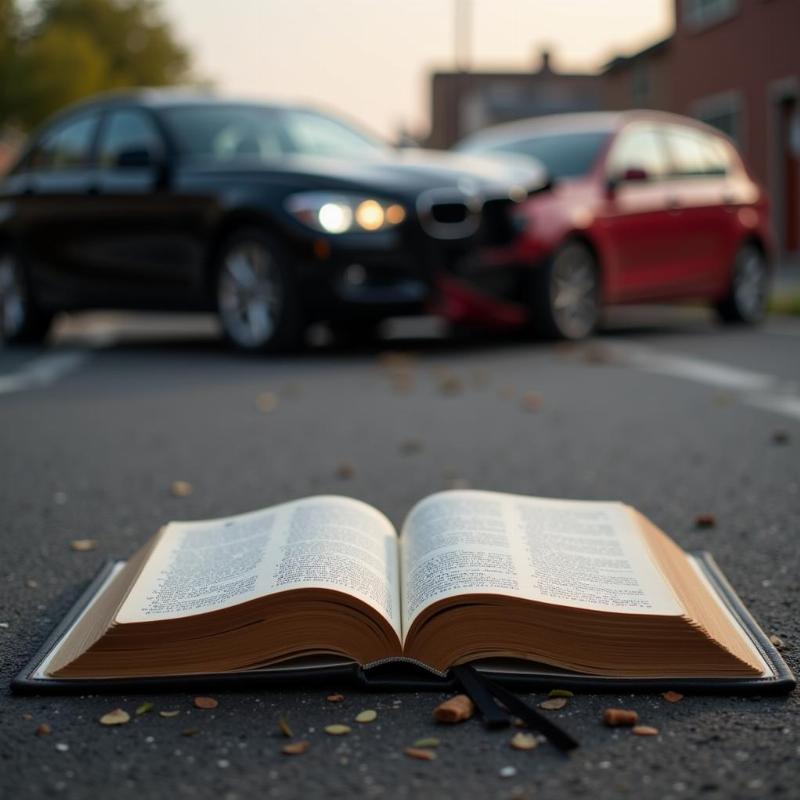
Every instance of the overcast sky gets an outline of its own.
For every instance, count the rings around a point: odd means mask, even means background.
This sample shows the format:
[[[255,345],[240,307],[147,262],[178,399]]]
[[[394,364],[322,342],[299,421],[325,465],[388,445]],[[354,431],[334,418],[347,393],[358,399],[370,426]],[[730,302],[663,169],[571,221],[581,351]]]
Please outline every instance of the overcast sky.
[[[429,72],[436,68],[452,69],[454,56],[453,10],[456,0],[165,0],[165,9],[180,36],[195,52],[197,71],[211,80],[220,91],[247,96],[308,101],[343,111],[384,135],[392,136],[402,124],[413,131],[427,131],[429,119]],[[668,34],[673,23],[672,0],[472,0],[472,62],[475,69],[534,69],[542,46],[552,49],[554,68],[566,71],[594,70],[616,54],[634,51]]]

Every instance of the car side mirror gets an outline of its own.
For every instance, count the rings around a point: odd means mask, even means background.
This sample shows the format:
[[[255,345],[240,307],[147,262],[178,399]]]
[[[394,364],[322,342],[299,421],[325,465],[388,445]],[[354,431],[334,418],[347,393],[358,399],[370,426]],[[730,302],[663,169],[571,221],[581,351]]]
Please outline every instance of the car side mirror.
[[[621,181],[628,182],[639,182],[649,180],[649,175],[646,169],[639,167],[627,167],[624,171],[621,177]]]
[[[160,159],[151,151],[147,148],[141,147],[134,147],[119,152],[116,159],[115,164],[116,168],[127,169],[157,167],[161,165]]]

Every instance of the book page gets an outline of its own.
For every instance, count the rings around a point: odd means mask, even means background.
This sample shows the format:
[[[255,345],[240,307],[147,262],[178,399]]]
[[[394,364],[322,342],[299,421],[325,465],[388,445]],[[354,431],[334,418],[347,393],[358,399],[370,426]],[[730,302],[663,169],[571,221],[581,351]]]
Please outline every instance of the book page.
[[[433,495],[420,502],[407,517],[400,540],[403,623],[406,632],[418,613],[435,601],[463,594],[491,593],[575,607],[614,612],[678,615],[684,610],[656,564],[627,507],[620,503],[546,499],[480,491],[452,491]]]
[[[221,609],[277,592],[297,588],[320,588],[337,590],[360,598],[387,618],[400,636],[400,608],[396,534],[389,520],[373,507],[353,499],[334,496],[320,496],[298,500],[267,509],[216,520],[171,523],[162,531],[159,541],[115,619],[122,624],[180,617]]]

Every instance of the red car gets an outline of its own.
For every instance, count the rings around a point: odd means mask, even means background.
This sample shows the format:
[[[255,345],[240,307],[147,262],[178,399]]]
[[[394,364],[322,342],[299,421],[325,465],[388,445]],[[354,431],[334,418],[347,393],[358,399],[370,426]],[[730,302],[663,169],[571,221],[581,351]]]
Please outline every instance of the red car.
[[[530,321],[544,334],[571,339],[586,337],[595,328],[602,305],[702,299],[713,305],[724,322],[755,323],[764,317],[770,273],[771,232],[768,217],[768,197],[753,179],[731,141],[717,130],[688,118],[657,112],[633,111],[549,116],[502,125],[476,133],[455,147],[461,152],[504,157],[534,157],[548,170],[552,185],[521,202],[514,211],[514,225],[522,232],[511,249],[484,253],[478,267],[457,270],[442,280],[442,313],[454,320],[514,324]]]

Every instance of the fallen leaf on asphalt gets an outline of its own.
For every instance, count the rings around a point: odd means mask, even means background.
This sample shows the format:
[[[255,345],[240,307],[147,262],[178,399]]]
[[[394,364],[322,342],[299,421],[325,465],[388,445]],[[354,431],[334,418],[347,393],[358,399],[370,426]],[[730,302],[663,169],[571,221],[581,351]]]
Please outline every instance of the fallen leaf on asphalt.
[[[97,546],[98,542],[94,539],[76,539],[71,542],[70,546],[73,551],[84,552],[94,550]]]
[[[33,719],[33,715],[29,713],[24,713],[21,715],[23,720],[29,721]]]
[[[431,761],[436,759],[437,757],[436,753],[430,749],[418,747],[406,747],[403,752],[410,757],[418,760]]]
[[[137,707],[134,713],[137,717],[147,713],[153,710],[154,706],[154,702],[146,701]]]
[[[424,448],[421,441],[414,439],[402,441],[399,448],[401,453],[405,455],[412,455],[419,452]]]
[[[695,527],[700,528],[713,528],[716,524],[716,519],[714,515],[709,513],[697,515],[695,519]]]
[[[630,726],[635,725],[638,721],[638,713],[634,710],[614,708],[606,708],[603,715],[603,720],[606,725],[611,727],[626,726]]]
[[[558,710],[562,709],[567,705],[569,701],[567,697],[560,696],[558,697],[554,697],[539,703],[539,708],[546,710]]]
[[[306,753],[310,747],[310,742],[306,740],[300,740],[284,745],[281,749],[281,753],[288,755],[300,755]]]
[[[788,444],[790,440],[790,436],[788,432],[784,430],[775,430],[772,435],[772,441],[774,444],[783,445]]]
[[[217,708],[219,704],[217,700],[211,697],[199,696],[195,697],[193,702],[195,707],[199,709],[212,709]]]
[[[193,490],[191,483],[183,480],[176,480],[171,485],[170,490],[172,495],[176,497],[185,497],[192,494]]]
[[[775,634],[771,634],[769,637],[769,641],[779,650],[784,648],[785,644],[783,640],[779,636]]]
[[[162,710],[158,712],[160,717],[166,718],[170,718],[175,717],[180,714],[180,710]]]
[[[117,708],[103,715],[99,720],[100,724],[107,726],[113,726],[125,724],[130,721],[130,715],[124,710],[120,708]]]
[[[37,581],[33,579],[29,579],[26,581],[26,585],[30,588],[38,588],[39,585]]]
[[[46,723],[41,723],[36,729],[35,734],[40,737],[49,735],[52,733],[52,729],[50,725]]]
[[[548,697],[553,698],[559,697],[570,698],[574,696],[573,692],[569,690],[561,689],[551,689],[548,693]]]
[[[362,724],[369,723],[373,722],[377,717],[377,712],[372,709],[368,709],[362,711],[356,716],[355,721]]]
[[[326,699],[329,702],[336,703],[343,702],[345,698],[341,693],[334,693],[327,696]]]
[[[349,734],[351,732],[351,728],[349,726],[342,724],[333,724],[325,726],[324,730],[327,734],[337,736]]]
[[[540,393],[533,391],[527,391],[522,395],[521,402],[523,410],[530,412],[536,412],[541,409],[544,401],[543,397]]]
[[[659,734],[659,730],[655,727],[644,725],[635,725],[632,729],[633,734],[640,736],[654,736]]]
[[[462,722],[469,719],[474,715],[475,707],[473,702],[466,694],[460,694],[452,697],[439,704],[434,710],[433,715],[435,720],[441,723],[452,724]]]
[[[336,476],[341,479],[349,479],[354,477],[355,473],[355,468],[353,464],[349,462],[341,462],[336,469]]]
[[[185,728],[181,733],[182,736],[187,737],[191,737],[196,735],[200,732],[199,728]]]
[[[293,733],[291,728],[286,718],[282,716],[278,718],[278,726],[283,735],[288,738],[293,738]]]
[[[617,363],[620,359],[615,352],[610,348],[601,344],[593,343],[582,347],[581,355],[584,363],[596,365]]]
[[[415,741],[413,746],[416,748],[435,748],[439,746],[440,742],[439,738],[433,737],[423,737]]]
[[[261,413],[269,413],[277,408],[279,401],[278,395],[276,393],[269,391],[258,394],[256,402],[258,408]]]
[[[410,354],[396,351],[387,351],[379,354],[378,359],[380,366],[386,369],[391,370],[400,368],[407,369],[411,367],[414,363],[414,358]]]
[[[447,395],[453,395],[461,393],[463,389],[463,383],[459,377],[448,374],[441,377],[438,382],[438,386],[440,393]]]
[[[513,735],[510,741],[510,746],[515,749],[522,750],[531,750],[535,748],[539,745],[539,738],[533,734],[520,731]]]
[[[684,697],[684,695],[680,693],[673,691],[667,691],[662,693],[662,696],[667,702],[674,703],[681,701]]]

